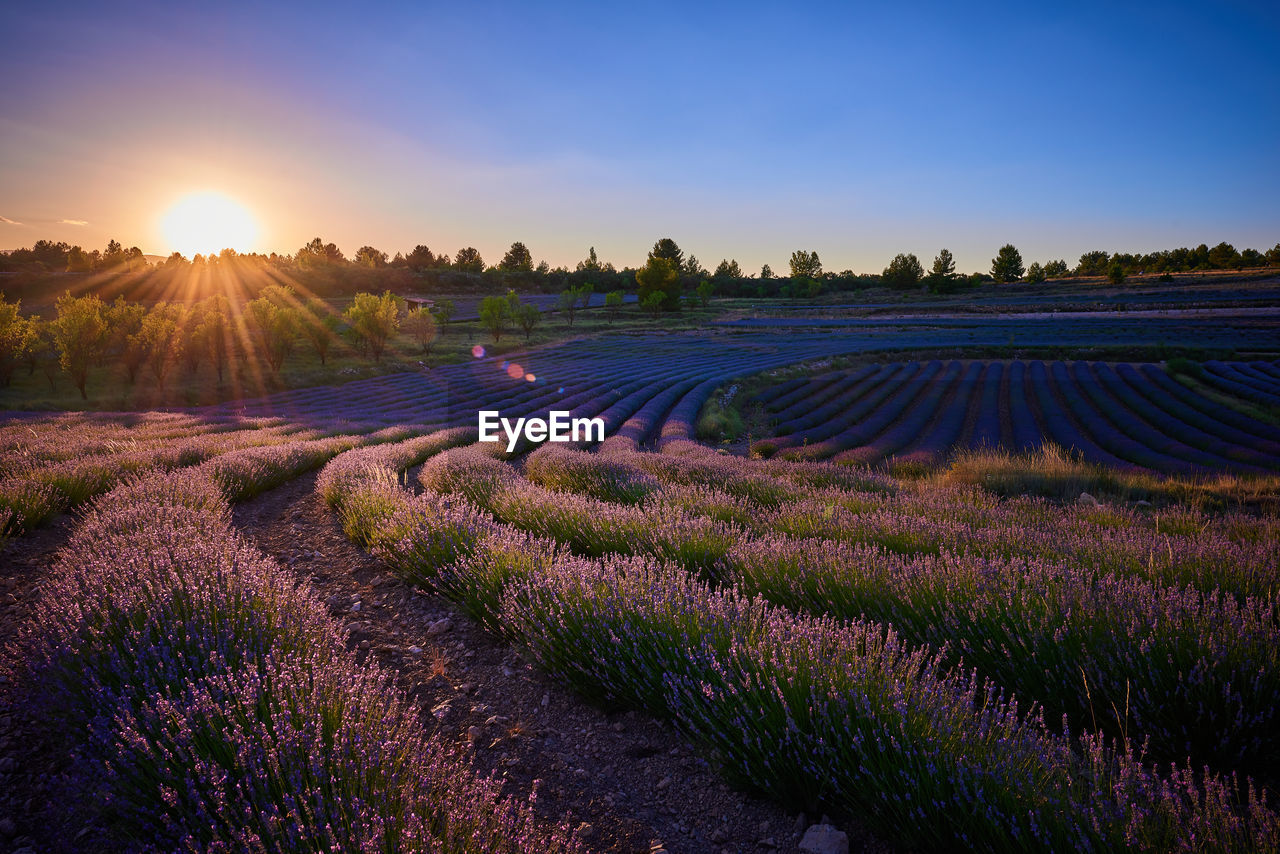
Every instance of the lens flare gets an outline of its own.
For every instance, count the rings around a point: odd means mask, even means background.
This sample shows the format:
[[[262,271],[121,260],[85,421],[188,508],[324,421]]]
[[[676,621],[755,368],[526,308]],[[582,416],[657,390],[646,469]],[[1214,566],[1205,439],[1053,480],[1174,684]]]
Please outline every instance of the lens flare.
[[[471,352],[473,356],[478,359],[484,357],[486,352],[484,347],[478,344],[472,347]]]
[[[507,368],[508,375],[514,379],[521,379],[524,375],[523,367],[517,363],[511,363]]]

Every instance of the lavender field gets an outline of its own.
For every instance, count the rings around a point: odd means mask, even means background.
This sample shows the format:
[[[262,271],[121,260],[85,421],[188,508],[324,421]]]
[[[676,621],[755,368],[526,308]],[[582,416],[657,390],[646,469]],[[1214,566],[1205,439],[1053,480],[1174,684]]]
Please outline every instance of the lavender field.
[[[73,850],[629,851],[646,834],[665,851],[759,850],[759,830],[646,808],[689,783],[616,777],[641,790],[594,800],[600,769],[559,777],[547,739],[510,724],[501,689],[477,706],[473,684],[445,678],[451,661],[487,644],[551,692],[622,733],[625,720],[652,720],[663,753],[682,751],[770,829],[770,847],[793,850],[813,824],[878,850],[1280,851],[1275,785],[1280,784],[1280,523],[1272,504],[1280,468],[1280,363],[1207,361],[1185,374],[1158,363],[1019,359],[901,359],[865,353],[857,337],[758,331],[581,340],[522,354],[197,409],[130,414],[13,415],[0,429],[0,520],[11,571],[4,669],[12,720],[25,720],[39,763],[44,843]],[[604,420],[604,442],[501,447],[477,442],[477,410],[529,417],[560,410]],[[1054,458],[1094,477],[1096,496],[999,489],[985,476],[960,476],[975,459],[1032,467]],[[396,590],[441,609],[429,622],[394,616],[417,640],[369,642],[379,608]],[[271,556],[242,507],[318,513],[317,527],[287,529],[289,558]],[[758,431],[735,442],[706,440],[705,414],[737,407]],[[346,596],[338,560],[367,560],[384,580]],[[526,739],[520,774],[499,742]],[[316,540],[328,525],[356,558]],[[405,663],[436,655],[429,677]],[[626,748],[644,765],[652,740]],[[557,794],[540,798],[535,780],[546,776]]]

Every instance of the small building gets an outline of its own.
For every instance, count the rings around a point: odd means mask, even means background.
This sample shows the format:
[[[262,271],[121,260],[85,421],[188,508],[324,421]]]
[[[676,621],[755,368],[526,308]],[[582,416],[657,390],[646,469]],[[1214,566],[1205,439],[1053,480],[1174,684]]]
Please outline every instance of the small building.
[[[420,296],[404,296],[407,311],[417,308],[425,309],[429,311],[434,307],[434,300]]]

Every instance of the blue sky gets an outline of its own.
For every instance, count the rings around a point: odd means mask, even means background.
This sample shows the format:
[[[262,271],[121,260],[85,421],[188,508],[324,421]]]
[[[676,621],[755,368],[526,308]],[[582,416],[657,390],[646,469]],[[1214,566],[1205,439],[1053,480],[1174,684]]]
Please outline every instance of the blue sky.
[[[571,266],[591,247],[619,265],[639,263],[655,238],[669,235],[709,266],[732,256],[750,270],[784,269],[791,249],[815,249],[828,269],[880,270],[896,252],[915,252],[926,264],[943,245],[952,249],[962,270],[986,269],[998,246],[1013,241],[1027,260],[1077,259],[1087,249],[1141,251],[1222,240],[1266,250],[1280,239],[1280,6],[1261,3],[1079,4],[617,4],[373,4],[361,6],[213,4],[198,10],[171,5],[53,3],[6,11],[0,33],[0,70],[7,82],[0,122],[0,217],[0,247],[24,246],[43,236],[100,247],[111,236],[158,254],[168,250],[156,222],[166,207],[187,192],[214,188],[243,202],[260,222],[259,249],[291,252],[317,233],[352,254],[365,243],[393,252],[421,243],[450,253],[471,244],[494,262],[514,239],[526,242],[536,258]]]

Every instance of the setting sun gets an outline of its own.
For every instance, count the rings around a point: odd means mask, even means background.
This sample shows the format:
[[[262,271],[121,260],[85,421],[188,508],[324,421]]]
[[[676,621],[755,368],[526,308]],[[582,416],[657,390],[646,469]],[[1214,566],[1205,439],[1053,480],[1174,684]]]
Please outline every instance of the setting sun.
[[[242,252],[253,251],[258,235],[258,226],[252,214],[243,205],[222,193],[214,192],[199,192],[182,197],[162,216],[162,230],[170,251],[178,251],[189,258],[196,254],[216,253],[225,248],[232,248]]]

